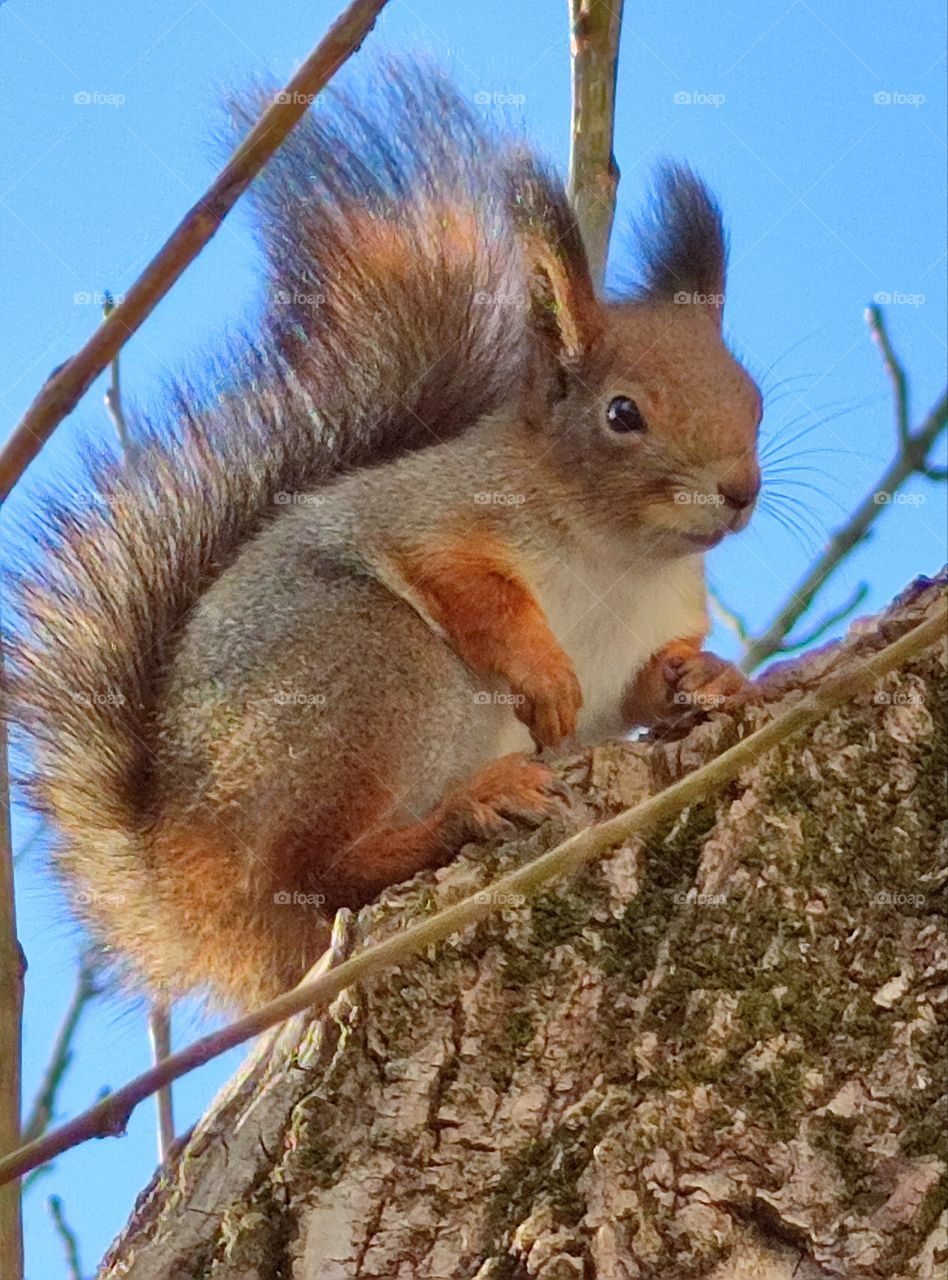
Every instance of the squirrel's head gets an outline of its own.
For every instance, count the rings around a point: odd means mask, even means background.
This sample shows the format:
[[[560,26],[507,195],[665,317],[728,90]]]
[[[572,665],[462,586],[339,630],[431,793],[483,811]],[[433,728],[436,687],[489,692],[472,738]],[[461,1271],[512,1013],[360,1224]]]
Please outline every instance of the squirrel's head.
[[[584,517],[608,533],[645,530],[670,555],[704,550],[747,525],[760,488],[757,442],[762,397],[752,379],[727,348],[722,335],[727,245],[718,207],[701,182],[686,168],[663,169],[648,218],[638,225],[638,250],[643,267],[641,281],[626,300],[603,303],[596,298],[575,220],[563,204],[550,202],[550,188],[544,184],[543,220],[547,234],[526,236],[534,283],[534,318],[546,376],[536,380],[545,390],[533,403],[531,419],[549,438],[549,460],[583,496]]]

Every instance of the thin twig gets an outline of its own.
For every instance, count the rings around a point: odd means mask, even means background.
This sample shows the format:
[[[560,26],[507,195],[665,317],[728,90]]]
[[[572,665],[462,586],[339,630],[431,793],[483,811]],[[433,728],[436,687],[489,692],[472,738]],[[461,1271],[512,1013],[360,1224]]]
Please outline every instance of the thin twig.
[[[13,864],[15,869],[22,862],[31,851],[38,841],[44,827],[44,822],[42,818],[38,818],[32,830],[13,855]]]
[[[110,364],[110,383],[104,395],[104,403],[114,425],[122,450],[128,457],[131,453],[132,446],[124,411],[121,390],[119,353],[116,353]],[[106,291],[102,314],[106,320],[115,309],[115,303],[111,294]]]
[[[339,67],[358,49],[374,25],[387,0],[353,0],[285,87],[272,101],[200,201],[188,213],[117,306],[77,354],[51,375],[0,453],[0,502],[4,499],[54,430],[186,269],[219,228],[225,216]]]
[[[58,1196],[52,1194],[47,1202],[51,1217],[56,1231],[62,1242],[65,1254],[67,1270],[69,1280],[83,1280],[79,1255],[77,1237],[66,1221],[62,1199]]]
[[[790,594],[786,602],[762,635],[748,645],[740,664],[743,671],[750,672],[772,655],[798,648],[798,643],[784,643],[796,623],[807,611],[816,596],[830,576],[865,538],[880,515],[892,501],[893,497],[913,475],[924,474],[935,479],[927,462],[929,451],[948,423],[948,390],[914,433],[902,424],[907,401],[901,367],[893,353],[880,310],[873,306],[867,310],[867,321],[874,339],[882,351],[887,370],[896,388],[896,417],[899,443],[895,457],[872,489],[862,500],[845,525],[832,536],[825,550]]]
[[[23,1140],[29,1142],[39,1137],[47,1130],[55,1112],[56,1097],[73,1058],[73,1043],[82,1014],[86,1006],[99,992],[90,953],[83,953],[80,959],[77,977],[71,998],[57,1032],[45,1071],[23,1130]]]
[[[896,355],[892,346],[881,309],[876,304],[867,308],[866,317],[872,339],[879,348],[885,369],[892,383],[896,423],[900,447],[909,445],[910,433],[910,417],[908,384],[904,367]]]
[[[307,1008],[324,1009],[341,991],[402,964],[437,943],[472,926],[511,902],[511,895],[521,895],[528,900],[563,876],[571,875],[598,856],[634,837],[642,838],[674,818],[688,806],[715,793],[766,752],[824,718],[826,714],[925,650],[943,635],[946,624],[942,607],[935,614],[880,651],[857,661],[715,759],[639,805],[609,820],[584,829],[548,852],[496,880],[492,885],[403,929],[220,1030],[200,1040],[146,1072],[45,1137],[0,1159],[0,1186],[89,1138],[121,1135],[134,1108],[158,1088]]]
[[[157,1067],[171,1056],[171,1031],[170,1008],[167,1004],[153,1003],[149,1011],[148,1022],[153,1064]],[[168,1161],[175,1136],[172,1091],[169,1083],[158,1090],[156,1095],[157,1113],[157,1146],[159,1163],[163,1164]]]
[[[569,0],[571,35],[571,146],[569,168],[569,197],[578,219],[595,287],[601,292],[605,278],[609,243],[615,212],[617,188],[620,176],[613,152],[616,81],[623,6],[623,0]]]
[[[22,1026],[23,988],[25,960],[17,935],[10,814],[10,796],[8,762],[8,742],[5,722],[0,717],[0,1149],[10,1149],[20,1144]],[[0,1275],[11,1280],[21,1280],[23,1273],[23,1248],[20,1185],[13,1185],[0,1190]],[[2,652],[0,652],[0,677],[2,677]]]
[[[808,632],[793,641],[781,644],[777,652],[782,655],[797,653],[810,647],[827,634],[831,629],[854,613],[870,592],[867,583],[861,582],[847,600]]]
[[[752,637],[747,623],[744,618],[729,606],[725,602],[717,591],[708,585],[707,593],[713,610],[721,620],[737,637],[742,643],[747,644]]]

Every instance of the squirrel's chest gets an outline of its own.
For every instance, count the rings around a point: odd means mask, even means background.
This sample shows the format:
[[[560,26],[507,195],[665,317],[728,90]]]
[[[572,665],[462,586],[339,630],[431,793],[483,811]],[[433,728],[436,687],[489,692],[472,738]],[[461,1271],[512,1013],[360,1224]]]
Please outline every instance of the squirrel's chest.
[[[536,580],[535,589],[555,637],[574,663],[584,697],[579,726],[579,738],[590,743],[623,730],[617,711],[624,688],[658,649],[675,639],[704,634],[707,628],[706,599],[703,559],[697,556],[657,564],[640,562],[623,568],[591,557],[580,563],[560,560]]]

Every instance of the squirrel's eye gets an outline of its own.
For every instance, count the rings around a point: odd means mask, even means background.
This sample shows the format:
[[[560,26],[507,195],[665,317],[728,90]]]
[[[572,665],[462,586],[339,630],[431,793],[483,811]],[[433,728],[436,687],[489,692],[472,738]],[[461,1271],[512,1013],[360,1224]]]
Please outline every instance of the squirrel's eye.
[[[612,399],[608,406],[606,416],[612,430],[621,433],[640,431],[644,431],[646,427],[644,419],[636,403],[628,397],[619,396]]]

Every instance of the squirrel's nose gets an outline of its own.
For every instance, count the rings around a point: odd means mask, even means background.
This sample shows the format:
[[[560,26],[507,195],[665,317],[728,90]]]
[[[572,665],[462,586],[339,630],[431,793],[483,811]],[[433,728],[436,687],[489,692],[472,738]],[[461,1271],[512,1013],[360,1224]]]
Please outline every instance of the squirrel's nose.
[[[758,497],[761,485],[760,472],[756,466],[743,470],[736,470],[718,482],[718,492],[727,506],[736,511],[742,511],[752,506]]]

